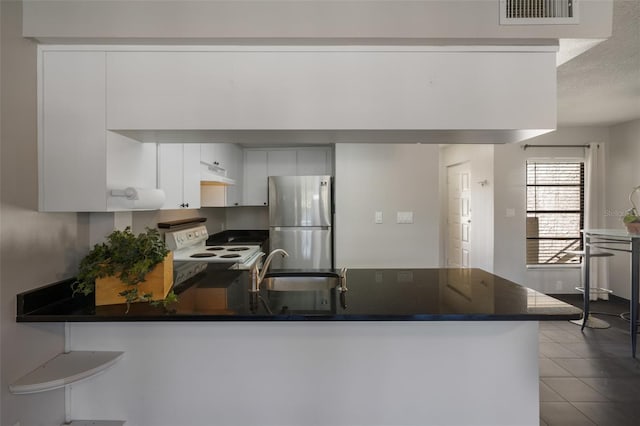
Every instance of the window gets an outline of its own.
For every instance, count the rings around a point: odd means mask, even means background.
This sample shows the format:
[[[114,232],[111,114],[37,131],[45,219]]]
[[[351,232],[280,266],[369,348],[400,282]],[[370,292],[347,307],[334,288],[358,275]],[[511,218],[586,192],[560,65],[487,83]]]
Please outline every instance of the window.
[[[579,264],[582,258],[566,253],[567,250],[582,250],[582,240],[580,232],[584,224],[584,163],[580,161],[555,162],[551,161],[527,161],[527,182],[526,186],[527,208],[526,236],[527,240],[527,265],[556,264]]]

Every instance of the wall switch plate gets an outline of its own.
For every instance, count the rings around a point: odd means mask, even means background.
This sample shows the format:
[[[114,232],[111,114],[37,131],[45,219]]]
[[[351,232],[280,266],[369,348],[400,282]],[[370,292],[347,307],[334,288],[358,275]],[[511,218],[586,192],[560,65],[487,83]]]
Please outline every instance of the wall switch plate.
[[[515,217],[515,209],[513,208],[507,208],[506,211],[506,217]]]
[[[405,212],[397,212],[397,223],[400,224],[412,224],[413,222],[413,213],[412,211],[409,211]]]
[[[375,214],[375,223],[378,224],[382,224],[383,222],[383,212],[381,211],[376,211]]]

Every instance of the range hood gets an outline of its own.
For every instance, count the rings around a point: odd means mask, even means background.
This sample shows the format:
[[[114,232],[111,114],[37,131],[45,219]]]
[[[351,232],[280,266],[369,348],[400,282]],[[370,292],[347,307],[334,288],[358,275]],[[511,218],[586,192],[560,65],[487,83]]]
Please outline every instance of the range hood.
[[[205,162],[201,161],[200,164],[200,178],[201,184],[208,185],[206,184],[223,185],[235,185],[236,181],[226,176],[226,170],[220,166]]]

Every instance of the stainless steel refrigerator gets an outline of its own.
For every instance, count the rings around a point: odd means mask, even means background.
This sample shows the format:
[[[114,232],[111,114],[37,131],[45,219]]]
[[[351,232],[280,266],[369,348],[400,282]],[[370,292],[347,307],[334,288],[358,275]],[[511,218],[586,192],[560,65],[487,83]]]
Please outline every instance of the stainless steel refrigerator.
[[[333,268],[333,246],[332,223],[333,216],[332,193],[332,181],[331,176],[270,176],[268,181],[269,201],[269,231],[270,249],[282,248],[289,253],[289,257],[274,256],[271,267],[279,269],[314,269]]]

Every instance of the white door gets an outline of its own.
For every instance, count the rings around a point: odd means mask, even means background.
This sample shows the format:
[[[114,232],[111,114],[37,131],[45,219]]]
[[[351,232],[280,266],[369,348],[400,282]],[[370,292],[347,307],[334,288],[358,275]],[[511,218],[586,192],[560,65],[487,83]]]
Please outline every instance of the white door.
[[[471,225],[470,186],[470,168],[469,163],[463,163],[458,165],[448,167],[448,174],[447,178],[448,186],[448,209],[447,254],[447,267],[465,268],[469,267]]]

